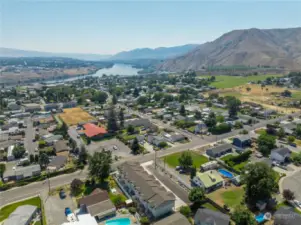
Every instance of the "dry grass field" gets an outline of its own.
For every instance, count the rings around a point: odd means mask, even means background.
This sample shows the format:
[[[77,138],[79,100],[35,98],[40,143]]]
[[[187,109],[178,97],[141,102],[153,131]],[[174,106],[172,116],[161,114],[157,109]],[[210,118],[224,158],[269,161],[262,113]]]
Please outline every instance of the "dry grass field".
[[[95,118],[85,111],[83,109],[79,108],[72,108],[68,109],[64,109],[64,112],[60,114],[60,118],[69,126],[71,125],[75,125],[81,122],[87,122],[93,120],[95,120]]]

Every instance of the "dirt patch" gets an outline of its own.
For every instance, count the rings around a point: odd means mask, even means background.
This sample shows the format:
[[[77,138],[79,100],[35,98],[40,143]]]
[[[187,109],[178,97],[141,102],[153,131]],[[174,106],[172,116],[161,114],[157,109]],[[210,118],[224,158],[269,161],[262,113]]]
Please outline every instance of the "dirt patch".
[[[76,125],[79,123],[84,122],[88,122],[94,120],[95,120],[95,118],[85,111],[83,109],[79,108],[71,108],[69,109],[64,109],[64,112],[59,115],[62,120],[69,126],[72,125]]]

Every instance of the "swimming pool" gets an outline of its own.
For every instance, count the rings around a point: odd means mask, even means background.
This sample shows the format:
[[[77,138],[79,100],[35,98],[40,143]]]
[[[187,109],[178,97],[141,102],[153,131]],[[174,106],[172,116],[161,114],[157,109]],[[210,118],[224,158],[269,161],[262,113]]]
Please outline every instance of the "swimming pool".
[[[261,223],[265,221],[265,217],[263,213],[260,214],[256,216],[255,217],[256,221],[259,223]]]
[[[104,224],[109,225],[130,225],[131,223],[130,219],[128,218],[117,218],[119,219],[110,220],[106,221],[106,223]]]
[[[218,172],[223,176],[227,178],[232,178],[235,176],[233,174],[228,171],[223,169],[219,169]]]

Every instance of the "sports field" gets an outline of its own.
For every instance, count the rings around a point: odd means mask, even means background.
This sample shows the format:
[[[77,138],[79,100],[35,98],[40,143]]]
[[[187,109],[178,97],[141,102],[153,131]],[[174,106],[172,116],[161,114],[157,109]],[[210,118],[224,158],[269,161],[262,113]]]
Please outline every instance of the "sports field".
[[[268,75],[263,75],[245,76],[238,76],[220,75],[214,77],[216,78],[215,82],[211,83],[211,85],[217,88],[231,88],[245,84],[246,84],[249,82],[253,82],[262,81],[269,77],[279,77],[283,75],[275,74],[266,74]],[[210,76],[204,75],[206,76],[199,76],[199,78],[208,78],[212,76]]]
[[[69,126],[71,125],[75,125],[82,122],[88,122],[92,120],[95,120],[95,118],[85,111],[83,109],[79,108],[72,108],[68,109],[64,109],[64,112],[59,115],[62,120]]]

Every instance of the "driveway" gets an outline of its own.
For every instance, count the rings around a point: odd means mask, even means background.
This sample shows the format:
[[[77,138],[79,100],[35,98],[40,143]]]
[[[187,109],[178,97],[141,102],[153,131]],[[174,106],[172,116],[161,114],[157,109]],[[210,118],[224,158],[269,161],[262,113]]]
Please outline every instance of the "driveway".
[[[59,225],[65,223],[63,222],[68,222],[65,215],[65,208],[68,207],[73,211],[77,208],[75,203],[72,198],[68,195],[65,199],[60,199],[58,195],[58,194],[54,196],[48,196],[44,201],[44,205],[47,222],[48,225]]]
[[[78,133],[75,126],[71,126],[70,128],[69,126],[68,132],[69,136],[76,142],[77,147],[79,147],[83,145],[85,145],[82,140],[81,138],[77,138],[78,134]]]
[[[295,198],[300,201],[301,201],[301,170],[298,171],[293,174],[293,175],[285,177],[282,182],[282,189],[289,189],[295,193]]]
[[[31,119],[32,118],[26,118],[25,120],[27,127],[25,130],[25,134],[24,145],[25,148],[28,152],[30,156],[30,154],[35,154],[35,149],[37,146],[37,142],[35,142],[31,141],[35,138],[35,131],[33,127],[33,123]]]
[[[132,156],[130,148],[120,141],[118,139],[114,138],[109,140],[95,142],[91,142],[91,144],[86,146],[87,151],[92,155],[95,152],[99,152],[103,150],[103,149],[108,150],[110,150],[112,153],[114,155],[125,158],[126,157]],[[117,150],[114,149],[114,146],[118,147],[117,148]]]

